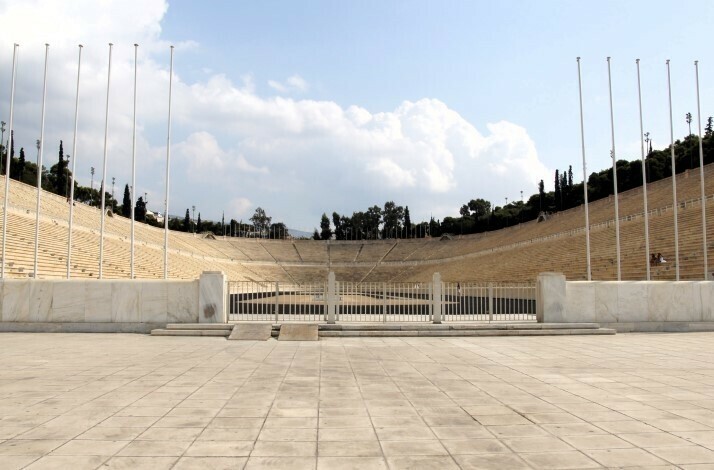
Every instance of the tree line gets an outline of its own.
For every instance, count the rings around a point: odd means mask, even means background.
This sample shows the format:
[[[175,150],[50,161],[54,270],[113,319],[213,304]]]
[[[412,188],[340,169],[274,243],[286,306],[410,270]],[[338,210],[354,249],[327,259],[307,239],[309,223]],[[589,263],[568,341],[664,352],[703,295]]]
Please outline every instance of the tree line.
[[[461,206],[458,217],[447,216],[440,220],[433,220],[411,223],[408,207],[397,206],[393,201],[386,202],[383,207],[373,206],[364,211],[354,212],[351,217],[333,212],[331,219],[325,212],[321,217],[320,228],[314,230],[313,238],[317,240],[331,239],[346,240],[437,237],[447,234],[454,235],[480,233],[499,229],[536,219],[543,216],[576,207],[584,203],[583,182],[574,182],[573,168],[571,164],[567,169],[554,171],[554,190],[546,193],[543,179],[538,183],[538,192],[522,200],[512,201],[500,207],[482,198],[472,199]],[[645,168],[647,184],[672,176],[671,145],[659,150],[652,150],[652,143],[647,133]],[[674,146],[676,172],[680,173],[699,167],[699,137],[691,133],[682,139],[675,141]],[[638,158],[632,161],[622,159],[617,161],[618,192],[622,192],[642,186],[642,160]],[[592,202],[614,194],[612,167],[590,174],[588,178],[588,200]],[[706,120],[705,132],[702,142],[704,164],[714,163],[714,119],[710,117]]]

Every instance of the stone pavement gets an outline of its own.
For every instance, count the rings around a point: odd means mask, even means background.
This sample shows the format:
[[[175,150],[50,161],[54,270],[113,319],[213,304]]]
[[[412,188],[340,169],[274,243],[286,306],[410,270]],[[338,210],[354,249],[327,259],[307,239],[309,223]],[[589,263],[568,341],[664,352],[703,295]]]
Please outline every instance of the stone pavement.
[[[714,333],[654,334],[577,337],[422,338],[330,338],[315,342],[238,342],[217,338],[154,337],[128,334],[43,334],[1,333],[0,338],[0,468],[124,468],[128,469],[247,468],[327,469],[572,468],[628,467],[702,469],[714,467]]]

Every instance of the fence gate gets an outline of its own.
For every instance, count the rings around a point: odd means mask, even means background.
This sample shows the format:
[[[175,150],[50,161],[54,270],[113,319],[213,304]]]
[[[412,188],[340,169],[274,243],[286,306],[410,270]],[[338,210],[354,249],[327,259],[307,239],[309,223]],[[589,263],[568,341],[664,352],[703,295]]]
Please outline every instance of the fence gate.
[[[481,283],[473,282],[441,283],[441,295],[439,299],[434,298],[434,283],[335,282],[335,292],[328,292],[328,283],[295,284],[269,281],[230,281],[228,291],[229,321],[259,321],[282,322],[290,321],[323,322],[328,320],[328,298],[335,298],[335,321],[341,322],[433,322],[434,304],[440,301],[442,320],[448,322],[463,322],[535,321],[536,314],[535,283]]]
[[[487,282],[483,283],[469,282],[462,283],[444,283],[442,291],[442,313],[444,321],[536,321],[536,289],[534,283],[517,283]]]
[[[270,321],[274,322],[295,321],[317,322],[326,321],[325,283],[292,284],[279,282],[235,281],[230,281],[228,290],[229,300],[229,321]]]

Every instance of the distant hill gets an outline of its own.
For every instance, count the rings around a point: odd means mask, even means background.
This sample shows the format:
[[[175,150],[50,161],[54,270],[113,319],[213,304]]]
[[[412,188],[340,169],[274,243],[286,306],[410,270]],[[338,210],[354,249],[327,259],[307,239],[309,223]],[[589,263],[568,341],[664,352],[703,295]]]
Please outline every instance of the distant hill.
[[[289,227],[288,231],[291,236],[295,238],[312,238],[313,233],[312,232],[308,232],[295,229],[290,229]]]

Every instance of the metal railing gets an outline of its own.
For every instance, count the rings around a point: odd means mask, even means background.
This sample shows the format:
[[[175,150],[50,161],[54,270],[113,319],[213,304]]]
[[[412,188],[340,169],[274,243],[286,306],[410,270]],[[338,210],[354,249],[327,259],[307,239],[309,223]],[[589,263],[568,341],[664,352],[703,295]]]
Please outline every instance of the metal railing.
[[[466,282],[464,283],[445,283],[442,292],[443,301],[442,313],[444,321],[535,321],[536,309],[536,292],[534,283],[516,283],[490,282],[484,283]]]
[[[319,322],[326,320],[325,283],[293,284],[268,281],[229,281],[228,288],[229,321],[271,321],[275,322],[294,321]]]
[[[329,283],[293,284],[276,282],[230,281],[228,288],[229,321],[312,322],[326,322],[332,314],[336,322],[428,322],[441,320],[450,322],[473,321],[489,322],[508,321],[535,321],[536,305],[535,283],[511,283],[443,282],[435,283],[334,282],[334,290],[330,291]],[[435,316],[434,311],[437,306],[440,313]]]
[[[336,320],[344,322],[428,322],[432,320],[432,306],[431,283],[369,283],[337,282],[337,291],[338,295],[336,313]]]

